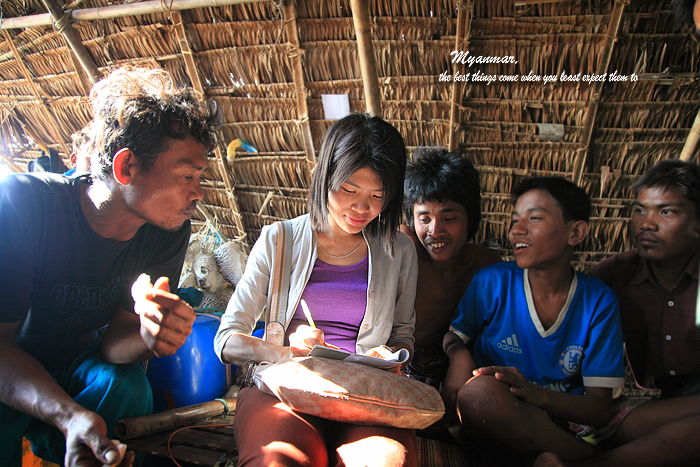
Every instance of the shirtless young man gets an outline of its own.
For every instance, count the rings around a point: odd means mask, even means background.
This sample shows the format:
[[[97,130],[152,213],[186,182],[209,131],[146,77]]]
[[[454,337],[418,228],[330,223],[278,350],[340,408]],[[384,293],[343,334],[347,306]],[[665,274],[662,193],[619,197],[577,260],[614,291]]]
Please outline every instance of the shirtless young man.
[[[496,252],[470,242],[478,230],[481,219],[481,201],[479,175],[473,165],[457,151],[450,152],[438,147],[425,147],[414,150],[415,162],[407,165],[404,194],[404,214],[410,225],[401,227],[414,241],[418,255],[419,271],[415,308],[416,312],[415,353],[407,372],[418,379],[439,386],[447,366],[447,361],[442,351],[442,340],[449,327],[452,316],[473,275],[478,269],[500,261],[500,256]]]

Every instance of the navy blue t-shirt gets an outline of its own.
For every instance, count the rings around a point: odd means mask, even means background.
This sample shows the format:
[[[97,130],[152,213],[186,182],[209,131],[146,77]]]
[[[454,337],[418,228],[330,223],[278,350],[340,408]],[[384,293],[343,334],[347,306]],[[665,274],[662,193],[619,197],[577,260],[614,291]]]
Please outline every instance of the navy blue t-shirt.
[[[154,280],[162,276],[169,277],[172,291],[176,291],[190,233],[189,220],[177,231],[169,232],[149,224],[142,226],[132,240],[120,243],[101,238],[89,225],[81,208],[81,185],[91,182],[88,175],[72,178],[53,174],[17,174],[7,176],[0,181],[0,323],[22,322],[15,337],[19,346],[34,357],[50,371],[64,367],[84,348],[97,339],[97,331],[107,325],[119,306],[133,312],[133,300],[130,293],[131,285],[141,273],[149,274]]]

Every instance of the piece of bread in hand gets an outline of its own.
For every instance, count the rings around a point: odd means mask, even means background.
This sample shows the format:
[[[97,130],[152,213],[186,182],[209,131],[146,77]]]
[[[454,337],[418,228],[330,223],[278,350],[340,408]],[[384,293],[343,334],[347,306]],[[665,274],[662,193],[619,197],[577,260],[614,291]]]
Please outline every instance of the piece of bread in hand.
[[[153,284],[151,282],[150,276],[144,273],[142,273],[133,284],[131,288],[131,292],[133,300],[136,302],[140,300],[144,300],[147,293],[152,292],[153,288]]]
[[[110,467],[116,465],[117,465],[122,462],[126,453],[127,447],[127,446],[123,444],[118,440],[112,440],[112,441],[116,446],[118,450],[119,455],[118,456],[112,464],[103,464],[103,467]]]

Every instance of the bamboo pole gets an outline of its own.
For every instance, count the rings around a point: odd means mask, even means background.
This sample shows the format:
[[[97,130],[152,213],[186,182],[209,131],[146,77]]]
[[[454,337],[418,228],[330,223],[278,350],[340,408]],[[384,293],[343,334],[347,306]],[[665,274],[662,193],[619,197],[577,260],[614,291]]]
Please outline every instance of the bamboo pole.
[[[193,405],[186,407],[169,410],[160,413],[143,416],[119,419],[114,429],[114,436],[121,440],[126,440],[172,429],[177,427],[190,425],[204,419],[234,412],[237,404],[237,398],[227,398]]]
[[[515,6],[524,6],[540,4],[562,3],[565,1],[569,1],[567,0],[515,0],[514,5]]]
[[[70,14],[70,22],[111,19],[124,17],[193,9],[251,3],[259,2],[265,0],[169,0],[165,1],[159,0],[154,0],[135,3],[121,4],[95,8],[72,10]],[[0,29],[25,28],[52,25],[51,13],[42,14],[2,19]]]
[[[686,139],[684,146],[681,152],[680,159],[684,161],[691,161],[697,149],[698,145],[698,141],[700,141],[700,110],[699,110],[691,128]]]
[[[179,11],[173,11],[171,15],[178,39],[188,75],[199,100],[203,101],[206,94],[194,57],[186,32],[182,16]],[[233,218],[236,229],[236,240],[240,241],[242,244],[247,245],[245,228],[242,222],[241,212],[235,196],[235,189],[229,175],[220,144],[217,143],[214,149],[215,156],[226,188],[228,205],[232,211]]]
[[[23,74],[25,79],[37,98],[43,101],[43,98],[47,98],[49,97],[43,89],[35,83],[31,73],[24,62],[20,53],[15,46],[13,39],[9,32],[3,29],[3,33],[13,55]]]
[[[449,136],[448,145],[450,152],[458,148],[458,138],[455,137],[456,130],[455,127],[457,119],[461,120],[461,113],[459,112],[462,102],[463,81],[456,82],[452,82],[450,113]],[[455,51],[461,51],[469,46],[468,41],[469,34],[468,27],[472,4],[469,0],[459,5],[457,23],[457,32],[455,42]],[[457,61],[453,70],[453,77],[456,71],[463,71],[465,66]]]
[[[172,12],[172,18],[180,46],[182,57],[185,63],[186,69],[198,100],[203,101],[206,94],[199,71],[194,59],[194,54],[192,51],[186,32],[182,15],[178,12]]]
[[[61,33],[71,49],[75,54],[93,85],[102,78],[102,74],[82,42],[80,37],[70,23],[68,17],[64,19],[64,15],[69,15],[69,12],[64,12],[55,0],[42,0],[49,11],[54,21],[54,28]]]
[[[0,152],[0,158],[2,158],[10,167],[12,169],[17,173],[23,173],[23,172],[22,168],[17,165],[7,156],[4,153]]]
[[[379,83],[373,46],[372,41],[372,32],[369,15],[367,0],[351,0],[351,6],[354,26],[356,32],[359,61],[368,113],[373,116],[383,117],[379,87]]]
[[[291,48],[288,52],[288,56],[292,62],[293,76],[294,83],[297,101],[297,112],[301,125],[302,134],[304,142],[304,149],[307,159],[311,165],[310,170],[315,165],[316,159],[312,136],[310,128],[308,108],[306,97],[306,89],[303,70],[302,56],[304,52],[300,47],[297,19],[297,15],[296,0],[285,1],[283,9],[285,27],[288,39]]]
[[[585,167],[594,125],[601,97],[604,82],[598,80],[595,85],[592,95],[592,99],[589,104],[580,142],[581,146],[574,161],[573,174],[572,180],[575,184],[580,185]],[[603,57],[600,61],[595,73],[601,75],[607,72],[616,40],[620,24],[623,11],[629,0],[615,0],[610,22],[605,37],[605,41],[603,49]]]
[[[38,137],[31,127],[28,126],[23,120],[16,116],[15,117],[22,127],[23,131],[28,134],[37,145],[42,150],[48,155],[49,153],[49,149],[41,138]]]
[[[83,90],[83,95],[88,96],[92,87],[92,84],[90,80],[82,66],[79,60],[73,51],[71,51],[70,56],[71,60],[79,81]]]
[[[35,83],[32,75],[21,56],[15,45],[12,37],[8,31],[2,31],[9,46],[26,80],[40,102],[42,107],[48,116],[48,120],[50,133],[53,133],[52,137],[60,144],[66,156],[70,155],[70,151],[63,140],[58,124],[52,111],[45,100],[48,96],[42,88]],[[33,140],[38,141],[33,134]],[[48,154],[48,150],[44,147],[45,152]],[[25,130],[28,127],[24,125]]]

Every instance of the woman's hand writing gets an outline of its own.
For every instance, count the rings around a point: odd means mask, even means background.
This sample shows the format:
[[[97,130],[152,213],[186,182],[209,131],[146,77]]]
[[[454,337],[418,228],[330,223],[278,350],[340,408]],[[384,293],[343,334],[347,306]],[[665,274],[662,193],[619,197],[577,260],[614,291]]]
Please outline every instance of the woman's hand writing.
[[[320,329],[301,324],[296,331],[289,336],[290,348],[292,352],[293,356],[306,356],[315,345],[325,345],[324,334]]]

